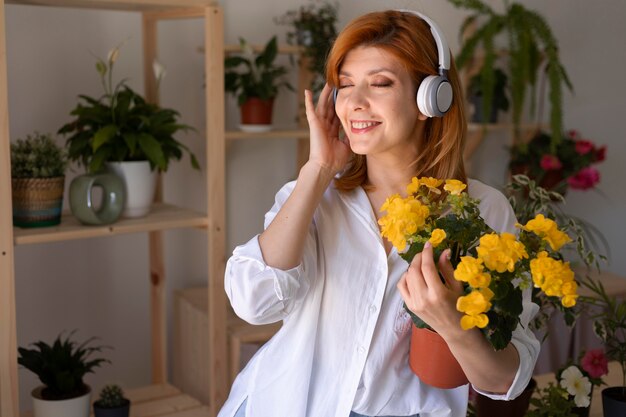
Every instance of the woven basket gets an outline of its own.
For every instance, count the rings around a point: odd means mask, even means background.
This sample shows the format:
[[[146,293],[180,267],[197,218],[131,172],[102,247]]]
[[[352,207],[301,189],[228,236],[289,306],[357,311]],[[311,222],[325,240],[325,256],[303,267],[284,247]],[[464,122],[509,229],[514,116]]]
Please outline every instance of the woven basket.
[[[22,178],[12,179],[13,225],[20,227],[37,227],[58,225],[61,220],[61,214],[62,208],[65,177],[44,178]]]

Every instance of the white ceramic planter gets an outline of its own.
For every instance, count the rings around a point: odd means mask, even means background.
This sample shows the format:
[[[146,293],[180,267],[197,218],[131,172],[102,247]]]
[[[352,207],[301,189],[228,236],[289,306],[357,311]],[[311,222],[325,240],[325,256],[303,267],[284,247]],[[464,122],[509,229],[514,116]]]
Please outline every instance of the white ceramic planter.
[[[33,409],[34,417],[89,417],[90,411],[90,401],[91,389],[83,396],[65,400],[51,401],[41,399],[41,392],[44,388],[43,386],[39,386],[32,391],[31,395],[33,402]]]
[[[157,171],[151,171],[150,166],[148,161],[127,161],[123,162],[109,162],[107,165],[111,171],[123,179],[126,192],[126,200],[122,216],[130,218],[142,217],[149,213],[154,197],[156,187],[157,175]]]

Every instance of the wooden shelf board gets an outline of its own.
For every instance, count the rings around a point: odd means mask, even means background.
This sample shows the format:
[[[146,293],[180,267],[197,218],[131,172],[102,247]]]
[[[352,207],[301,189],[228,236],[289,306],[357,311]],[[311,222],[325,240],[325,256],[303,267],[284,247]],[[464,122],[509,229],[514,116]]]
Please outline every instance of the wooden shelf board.
[[[131,233],[156,231],[176,228],[207,227],[209,223],[208,217],[204,214],[167,204],[159,203],[154,205],[150,213],[145,217],[133,219],[122,219],[110,225],[96,226],[85,226],[69,213],[63,215],[60,226],[27,229],[13,227],[15,245],[42,243],[108,236]]]
[[[263,139],[286,138],[296,139],[309,137],[309,129],[291,129],[289,130],[277,129],[266,132],[254,133],[250,132],[246,132],[238,130],[232,131],[227,131],[225,136],[227,140],[242,139]]]
[[[512,123],[487,123],[484,127],[488,132],[497,131],[501,131],[512,130],[514,127]],[[483,130],[483,124],[479,123],[468,123],[468,132],[473,132]],[[533,130],[539,126],[536,124],[520,124],[520,129],[524,131]]]
[[[67,7],[80,8],[117,10],[128,11],[155,11],[173,9],[200,7],[206,7],[217,4],[215,0],[6,0],[5,3],[10,4],[35,5],[44,6]]]
[[[125,390],[125,395],[131,402],[130,417],[209,417],[209,407],[200,403],[197,399],[183,393],[175,387],[168,384],[154,385]],[[20,414],[23,417],[33,417],[33,411],[27,411]],[[92,393],[92,402],[97,398]]]

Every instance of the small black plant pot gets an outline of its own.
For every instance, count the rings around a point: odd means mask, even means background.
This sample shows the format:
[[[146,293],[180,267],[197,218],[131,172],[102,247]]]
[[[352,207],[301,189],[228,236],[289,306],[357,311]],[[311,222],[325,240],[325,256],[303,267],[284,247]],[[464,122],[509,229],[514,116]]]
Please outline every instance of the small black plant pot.
[[[129,417],[130,409],[130,401],[126,398],[123,405],[119,407],[111,408],[104,408],[98,405],[98,401],[94,402],[93,406],[94,412],[94,417]]]
[[[616,387],[609,387],[602,390],[603,411],[604,417],[621,417],[626,416],[626,387],[614,386]]]

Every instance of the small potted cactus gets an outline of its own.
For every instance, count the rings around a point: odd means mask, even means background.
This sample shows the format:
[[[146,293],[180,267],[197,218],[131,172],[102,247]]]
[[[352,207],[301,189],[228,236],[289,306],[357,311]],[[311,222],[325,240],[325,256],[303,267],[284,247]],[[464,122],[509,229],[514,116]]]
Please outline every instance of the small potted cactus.
[[[94,413],[95,417],[128,417],[130,409],[130,400],[124,397],[124,394],[121,388],[115,384],[111,384],[104,386],[100,392],[99,399],[93,403]]]

